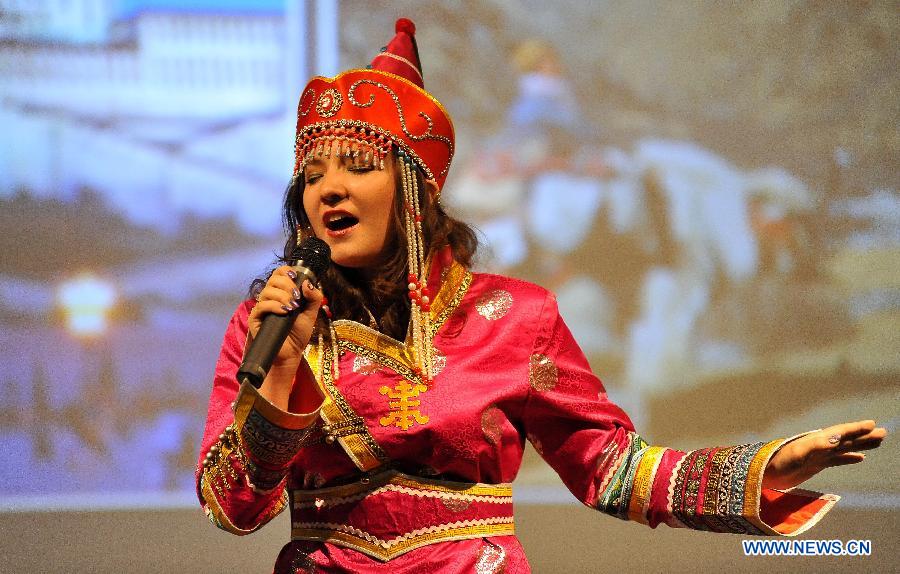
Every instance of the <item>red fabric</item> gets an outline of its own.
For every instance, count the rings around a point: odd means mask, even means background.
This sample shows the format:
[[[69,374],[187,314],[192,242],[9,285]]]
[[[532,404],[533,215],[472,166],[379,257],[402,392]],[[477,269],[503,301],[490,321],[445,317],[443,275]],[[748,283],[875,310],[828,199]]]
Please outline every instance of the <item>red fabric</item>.
[[[324,129],[328,126],[348,126],[359,121],[382,135],[386,133],[390,139],[416,156],[432,174],[439,186],[443,186],[453,154],[454,129],[449,115],[437,101],[420,87],[406,78],[382,70],[351,70],[333,78],[315,77],[309,83],[301,96],[298,107],[297,136],[312,130]],[[340,95],[340,100],[329,93],[333,89]]]
[[[379,425],[379,420],[387,411],[387,399],[378,389],[398,383],[399,376],[383,367],[369,376],[353,372],[355,356],[349,351],[341,359],[341,378],[337,385],[399,470],[411,474],[466,482],[511,483],[520,468],[526,435],[536,444],[580,501],[590,503],[605,472],[616,460],[599,456],[610,440],[622,444],[633,427],[625,414],[607,399],[604,390],[559,316],[554,296],[536,285],[499,276],[477,274],[460,306],[436,335],[435,348],[448,359],[429,390],[419,396],[422,411],[430,421],[404,430]],[[276,572],[294,572],[286,566],[305,549],[310,550],[320,572],[421,572],[424,564],[433,564],[432,573],[469,571],[493,543],[503,548],[508,572],[529,572],[523,551],[513,536],[435,543],[404,554],[384,564],[354,550],[325,543],[291,542],[279,556]],[[246,334],[246,319],[253,302],[239,306],[228,328],[216,372],[202,452],[206,451],[233,416],[230,407],[238,388],[234,380]],[[342,483],[359,472],[338,445],[322,443],[304,448],[295,459],[288,478],[290,488],[312,488]],[[281,492],[262,494],[247,489],[231,492],[222,505],[240,528],[249,528],[272,507]],[[537,392],[529,384],[529,357],[534,353],[547,354],[556,364],[559,380],[553,393]],[[490,321],[476,311],[477,303],[499,290],[510,294],[513,303],[505,316]],[[382,528],[402,529],[409,525],[409,509],[406,505],[381,514]],[[430,285],[439,285],[441,265],[435,265]],[[366,520],[378,520],[373,513]]]
[[[428,390],[419,395],[420,411],[429,421],[404,429],[380,423],[389,410],[389,400],[379,389],[396,385],[402,378],[382,365],[353,370],[358,357],[349,350],[341,355],[338,388],[398,470],[413,475],[461,482],[512,483],[521,465],[526,437],[560,476],[575,497],[593,507],[630,450],[640,440],[624,412],[608,400],[603,387],[559,315],[554,295],[530,283],[495,275],[475,274],[467,294],[434,338],[434,347],[445,363]],[[514,536],[441,542],[413,550],[383,563],[356,550],[328,543],[300,541],[288,542],[274,567],[277,574],[304,570],[297,565],[314,564],[317,572],[429,572],[438,573],[471,572],[484,557],[502,552],[507,573],[529,572],[525,555]],[[204,453],[232,418],[230,406],[238,389],[234,380],[246,334],[246,320],[252,301],[239,306],[230,324],[216,372],[204,442]],[[360,473],[338,444],[317,443],[303,448],[293,460],[288,476],[288,489],[312,489],[353,482]],[[388,536],[414,528],[421,513],[447,516],[447,508],[435,499],[412,506],[407,503],[355,509],[343,507],[340,512],[358,513],[356,519]],[[281,492],[259,493],[242,487],[221,501],[225,513],[241,528],[251,529],[268,520]],[[648,520],[651,526],[664,522],[675,525],[668,495],[671,477],[683,452],[667,451],[662,455],[649,498]],[[824,504],[807,499],[801,504],[788,495],[764,491],[763,518],[785,531],[809,517]],[[439,285],[443,265],[450,262],[446,251],[434,266],[429,285]],[[551,367],[555,376],[534,380],[534,365]],[[504,314],[495,311],[508,305],[484,306],[489,301],[509,303]],[[460,520],[470,517],[462,507]]]
[[[455,136],[451,118],[442,105],[425,90],[415,37],[415,25],[408,19],[402,18],[396,21],[396,34],[386,47],[373,58],[369,69],[347,71],[333,78],[315,77],[306,86],[299,100],[297,120],[297,146],[295,161],[295,175],[306,152],[302,144],[311,138],[340,136],[343,129],[364,129],[367,135],[353,134],[354,141],[364,140],[377,150],[386,139],[402,148],[442,188],[453,156]]]
[[[396,35],[388,44],[382,52],[375,56],[371,63],[371,68],[396,74],[424,89],[420,62],[415,39],[415,26],[412,21],[405,18],[399,18],[395,25]]]
[[[781,492],[776,490],[764,489],[761,495],[761,501],[760,518],[778,532],[786,535],[792,533],[809,521],[827,505],[829,501],[817,498],[813,498],[808,495],[798,495],[787,492]]]

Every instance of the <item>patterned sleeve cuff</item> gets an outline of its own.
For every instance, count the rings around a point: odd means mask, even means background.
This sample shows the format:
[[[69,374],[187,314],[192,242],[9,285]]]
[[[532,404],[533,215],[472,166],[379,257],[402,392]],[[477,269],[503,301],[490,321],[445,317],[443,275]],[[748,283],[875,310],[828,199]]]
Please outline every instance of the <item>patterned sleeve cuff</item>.
[[[713,449],[704,449],[688,453],[677,463],[670,479],[670,498],[673,517],[685,526],[705,530],[761,535],[795,535],[811,527],[834,505],[839,497],[797,490],[795,494],[762,489],[763,475],[770,459],[779,448],[796,437],[768,442]]]
[[[235,405],[235,425],[236,433],[248,475],[255,487],[264,490],[274,488],[281,482],[291,461],[306,443],[315,423],[319,417],[319,408],[310,413],[298,414],[283,411],[272,404],[251,384],[245,382],[241,387]]]
[[[267,492],[277,487],[285,477],[290,461],[308,441],[319,415],[319,408],[310,413],[298,414],[282,411],[266,400],[252,384],[244,383],[240,388],[234,407],[234,422],[224,429],[218,440],[210,448],[203,461],[203,478],[208,488],[213,488],[223,499],[226,492],[241,482],[242,475],[250,487],[257,492]]]
[[[814,525],[835,503],[839,497],[795,489],[784,492],[762,488],[763,474],[772,455],[782,446],[795,438],[726,447],[709,448],[686,452],[648,445],[639,436],[632,433],[625,448],[621,449],[615,469],[604,482],[604,489],[597,501],[598,509],[623,519],[641,522],[654,527],[662,522],[673,527],[685,527],[700,530],[761,535],[796,535]]]

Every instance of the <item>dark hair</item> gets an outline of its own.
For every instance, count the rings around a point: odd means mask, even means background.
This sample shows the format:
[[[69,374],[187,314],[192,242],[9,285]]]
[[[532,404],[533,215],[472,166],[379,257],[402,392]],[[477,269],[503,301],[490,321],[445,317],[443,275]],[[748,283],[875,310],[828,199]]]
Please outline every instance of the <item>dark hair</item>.
[[[411,305],[407,295],[408,255],[400,172],[398,168],[394,204],[387,249],[392,255],[374,278],[366,279],[359,270],[333,264],[320,280],[334,319],[348,319],[365,324],[369,323],[368,307],[377,319],[382,332],[400,341],[405,340]],[[455,260],[466,267],[470,267],[478,246],[477,236],[470,226],[448,215],[428,190],[420,168],[414,171],[418,182],[419,196],[422,213],[423,237],[427,256],[449,246]],[[288,262],[300,236],[300,241],[312,235],[310,223],[303,207],[304,177],[292,179],[285,193],[282,213],[286,242],[278,264]],[[251,296],[256,296],[265,284],[265,279],[259,278],[250,285]]]

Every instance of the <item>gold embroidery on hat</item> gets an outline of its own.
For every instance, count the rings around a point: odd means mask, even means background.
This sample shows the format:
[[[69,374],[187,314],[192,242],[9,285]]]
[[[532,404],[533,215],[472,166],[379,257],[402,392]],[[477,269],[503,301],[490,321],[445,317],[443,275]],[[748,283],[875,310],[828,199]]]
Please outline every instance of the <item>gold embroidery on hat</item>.
[[[322,93],[322,94],[318,99],[316,105],[316,110],[319,115],[325,118],[333,117],[339,110],[343,102],[343,99],[338,89],[330,88]]]
[[[402,130],[413,141],[433,140],[443,142],[448,147],[448,159],[445,166],[438,176],[444,176],[448,171],[454,152],[453,142],[447,137],[432,133],[434,126],[433,120],[425,112],[421,111],[417,114],[426,121],[427,128],[422,134],[414,135],[409,131],[399,96],[387,85],[373,80],[361,79],[353,83],[348,91],[348,101],[357,107],[366,108],[372,106],[375,101],[375,94],[370,94],[368,101],[364,103],[358,101],[354,95],[359,86],[366,84],[374,86],[383,90],[389,94],[395,105]]]
[[[298,108],[299,115],[303,117],[307,116],[310,112],[315,104],[316,100],[315,97],[317,92],[312,88],[308,88],[301,97]],[[309,103],[304,112],[303,104],[307,99]]]

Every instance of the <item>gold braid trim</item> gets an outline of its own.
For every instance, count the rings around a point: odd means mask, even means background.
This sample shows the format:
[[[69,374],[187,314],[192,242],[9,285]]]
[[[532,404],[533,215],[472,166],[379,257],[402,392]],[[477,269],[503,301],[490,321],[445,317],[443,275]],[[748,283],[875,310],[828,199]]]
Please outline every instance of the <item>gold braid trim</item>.
[[[316,505],[317,502],[326,506],[334,506],[357,500],[363,497],[383,491],[394,491],[426,497],[490,502],[495,503],[511,503],[512,487],[510,483],[494,484],[458,482],[423,478],[405,474],[395,470],[390,470],[368,477],[366,481],[312,490],[292,490],[294,508],[304,508]]]
[[[202,492],[206,505],[204,510],[208,513],[210,519],[217,527],[230,533],[242,536],[254,532],[260,528],[281,512],[288,506],[288,494],[286,489],[283,489],[280,498],[268,513],[255,525],[251,528],[247,529],[242,529],[236,526],[226,514],[208,481],[204,478],[202,481]]]
[[[321,505],[318,501],[296,502],[293,507],[299,509],[317,507],[337,506],[354,502],[386,492],[396,492],[424,498],[433,498],[445,500],[456,500],[468,502],[482,502],[492,504],[511,504],[511,494],[507,496],[490,496],[426,490],[391,484],[383,486],[371,491],[352,496],[330,499],[322,499]]]
[[[763,475],[768,462],[777,449],[788,441],[784,439],[777,439],[766,444],[757,451],[750,463],[744,488],[744,496],[743,517],[762,530],[767,533],[774,533],[773,529],[764,523],[759,516]]]
[[[328,523],[294,523],[292,530],[292,540],[310,540],[327,542],[355,549],[379,560],[386,561],[420,547],[438,542],[498,536],[513,535],[515,531],[512,516],[502,516],[484,519],[454,522],[420,529],[390,540],[382,540],[365,532],[347,525]]]
[[[321,391],[326,397],[320,411],[320,416],[327,425],[351,428],[358,432],[335,437],[356,466],[362,471],[370,471],[384,464],[388,459],[387,454],[374,439],[365,424],[356,424],[361,420],[334,384],[333,364],[334,360],[333,352],[327,344],[320,349],[315,345],[308,345],[305,355]],[[352,321],[339,320],[333,322],[339,349],[352,351],[394,371],[411,382],[426,384],[411,368],[416,364],[411,348],[411,341],[403,343],[368,327]],[[433,338],[437,331],[461,302],[467,292],[472,280],[472,273],[455,261],[447,268],[447,274],[431,306],[431,327],[429,337]]]
[[[628,519],[644,524],[649,524],[646,516],[653,484],[659,464],[666,449],[663,447],[653,446],[647,448],[640,460],[638,468],[635,474],[628,510]]]
[[[365,425],[364,421],[352,408],[334,384],[332,367],[334,363],[333,351],[330,345],[323,346],[321,358],[317,347],[309,345],[306,352],[307,360],[314,372],[321,373],[316,382],[326,397],[319,414],[327,426],[353,429],[353,434],[332,434],[359,470],[369,471],[383,465],[388,458],[384,450],[377,444]]]

